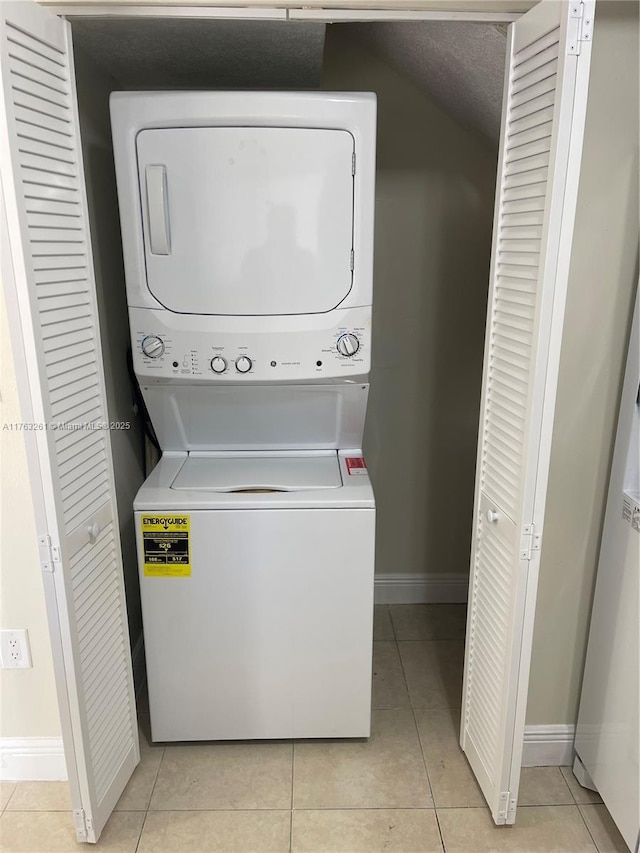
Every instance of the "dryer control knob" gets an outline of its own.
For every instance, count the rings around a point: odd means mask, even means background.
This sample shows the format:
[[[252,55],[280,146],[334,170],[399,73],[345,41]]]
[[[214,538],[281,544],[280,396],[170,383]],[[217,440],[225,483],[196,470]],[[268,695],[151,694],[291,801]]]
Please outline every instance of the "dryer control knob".
[[[210,365],[213,372],[217,374],[221,374],[225,372],[227,368],[227,361],[221,356],[216,356],[211,359]]]
[[[236,359],[235,364],[237,371],[241,373],[246,373],[250,371],[252,366],[252,362],[250,358],[246,356],[241,356]]]
[[[350,357],[356,354],[360,347],[360,342],[356,335],[350,333],[339,336],[337,343],[337,349],[340,354],[344,356]]]
[[[150,335],[143,339],[141,346],[143,354],[151,358],[157,358],[163,355],[165,348],[164,342],[158,336]]]

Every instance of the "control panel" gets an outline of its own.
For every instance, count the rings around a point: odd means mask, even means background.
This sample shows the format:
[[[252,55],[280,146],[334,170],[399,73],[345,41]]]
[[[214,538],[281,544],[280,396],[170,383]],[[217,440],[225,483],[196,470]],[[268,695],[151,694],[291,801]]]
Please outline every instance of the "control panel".
[[[274,327],[273,318],[265,318],[264,326],[272,325],[263,332],[256,321],[249,330],[228,328],[234,324],[242,327],[241,318],[195,317],[192,325],[210,325],[209,329],[188,329],[190,315],[181,315],[180,321],[186,328],[176,328],[176,314],[166,316],[168,312],[130,308],[130,319],[133,330],[135,372],[146,381],[187,380],[191,382],[277,382],[325,380],[364,376],[370,371],[371,308],[357,308],[339,312],[339,325],[316,328],[307,318],[297,324],[292,317],[283,318],[280,327]]]

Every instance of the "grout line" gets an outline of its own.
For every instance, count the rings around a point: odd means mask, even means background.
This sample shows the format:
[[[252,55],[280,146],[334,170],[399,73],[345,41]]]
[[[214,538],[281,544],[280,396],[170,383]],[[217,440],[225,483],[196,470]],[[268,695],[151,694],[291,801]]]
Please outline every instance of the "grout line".
[[[581,810],[580,805],[576,803],[576,807],[579,813],[581,819],[592,841],[595,848],[598,853],[601,853],[600,848],[597,843],[596,839],[594,835],[591,831],[587,822]],[[590,804],[593,805],[600,805],[598,804]]]
[[[574,795],[564,775],[560,766],[556,768],[561,779],[569,793],[570,796],[575,804],[578,805]],[[524,768],[521,768],[521,773]]]
[[[440,821],[438,810],[434,808],[434,812],[438,831],[441,845],[443,853],[446,853],[446,847],[443,833]]]
[[[134,853],[138,853],[139,848],[149,812],[146,809],[140,830]]]
[[[378,806],[364,806],[333,805],[329,806],[306,806],[302,808],[290,809],[285,807],[281,808],[265,808],[261,807],[253,808],[246,807],[234,808],[196,807],[182,808],[150,809],[145,811],[156,813],[165,813],[170,812],[179,814],[193,812],[221,813],[258,812],[283,812],[292,811],[296,812],[365,811],[386,811],[390,810],[413,811],[423,811],[432,812],[436,809],[432,806],[390,805]],[[460,806],[440,807],[440,811],[450,809],[477,809],[486,808],[486,806]],[[113,814],[130,813],[142,813],[144,810],[121,810]],[[557,806],[555,807],[572,808],[572,805]],[[533,806],[524,806],[520,808],[536,808]],[[33,809],[31,812],[19,812],[25,814],[34,813]],[[542,809],[546,806],[538,806]]]
[[[165,756],[167,747],[161,747],[162,751],[161,759],[158,765],[149,797],[146,810],[147,814],[150,809],[152,799],[157,783]],[[145,821],[146,823],[146,816]]]
[[[415,717],[413,702],[405,669],[404,664],[397,639],[395,640],[396,650],[402,673],[407,697],[409,700],[409,705],[414,717],[414,722],[417,730],[417,723]],[[395,635],[395,626],[394,628],[394,637]],[[424,761],[424,754],[423,759]]]
[[[397,645],[398,641],[395,624],[393,618],[391,610],[391,606],[388,604],[384,606],[386,606],[390,623],[392,628],[393,638]]]
[[[571,787],[565,778],[563,774],[561,768],[560,771],[561,775],[565,782],[569,790],[571,796],[575,805],[578,805],[576,798]]]
[[[550,808],[573,809],[575,805],[564,803],[542,803],[540,804],[528,804],[524,805],[520,804],[516,807],[519,810],[542,808]],[[463,809],[470,810],[488,810],[489,808],[486,802],[482,805],[466,806],[459,805],[451,806],[441,806],[436,809],[440,811],[463,810]]]
[[[564,781],[567,786],[575,804],[575,805],[579,807],[583,805],[603,805],[602,797],[601,799],[594,801],[584,802],[578,801],[570,785],[562,772],[562,767],[567,767],[570,773],[572,772],[571,765],[559,765],[558,768]],[[591,790],[589,789],[582,789],[585,790]]]
[[[292,853],[293,849],[293,810],[290,810],[290,828],[289,849],[289,853]]]
[[[13,789],[7,801],[4,806],[0,812],[0,816],[4,814],[8,807],[18,787],[19,782],[17,781],[13,783],[14,785]],[[8,784],[12,784],[9,781]]]
[[[293,815],[294,793],[295,771],[295,740],[292,740],[291,745],[291,788],[290,811],[290,828],[289,849],[289,853],[292,853],[293,837]]]
[[[425,756],[414,707],[411,710],[419,746],[423,761],[432,804],[432,808],[435,816],[437,826],[443,853],[446,853],[444,841],[437,812],[434,794],[429,772],[428,763]]]

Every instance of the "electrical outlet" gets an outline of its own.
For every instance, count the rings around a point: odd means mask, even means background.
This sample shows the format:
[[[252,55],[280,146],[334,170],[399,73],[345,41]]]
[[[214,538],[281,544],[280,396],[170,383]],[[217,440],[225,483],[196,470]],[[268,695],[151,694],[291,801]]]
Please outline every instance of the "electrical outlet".
[[[0,630],[0,653],[1,665],[3,669],[11,669],[30,668],[32,664],[27,629],[19,630]]]

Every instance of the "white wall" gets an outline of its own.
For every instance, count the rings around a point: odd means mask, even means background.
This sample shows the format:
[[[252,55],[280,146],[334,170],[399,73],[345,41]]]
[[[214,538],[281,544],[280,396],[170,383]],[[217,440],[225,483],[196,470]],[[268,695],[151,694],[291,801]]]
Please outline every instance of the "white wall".
[[[561,359],[535,628],[527,724],[574,724],[576,720],[591,605],[632,306],[632,298],[638,275],[638,3],[606,1],[597,6],[584,148]]]
[[[461,127],[404,77],[354,39],[348,26],[329,26],[326,33],[323,89],[376,91],[378,98],[376,225],[371,393],[365,436],[365,450],[376,494],[378,515],[376,573],[468,574],[478,417],[497,154],[481,136]]]
[[[4,295],[0,296],[0,609],[0,626],[4,629],[28,629],[33,666],[25,670],[0,670],[0,738],[58,737],[61,732],[46,614],[35,523],[24,438],[24,434],[10,429],[8,425],[22,422]]]

